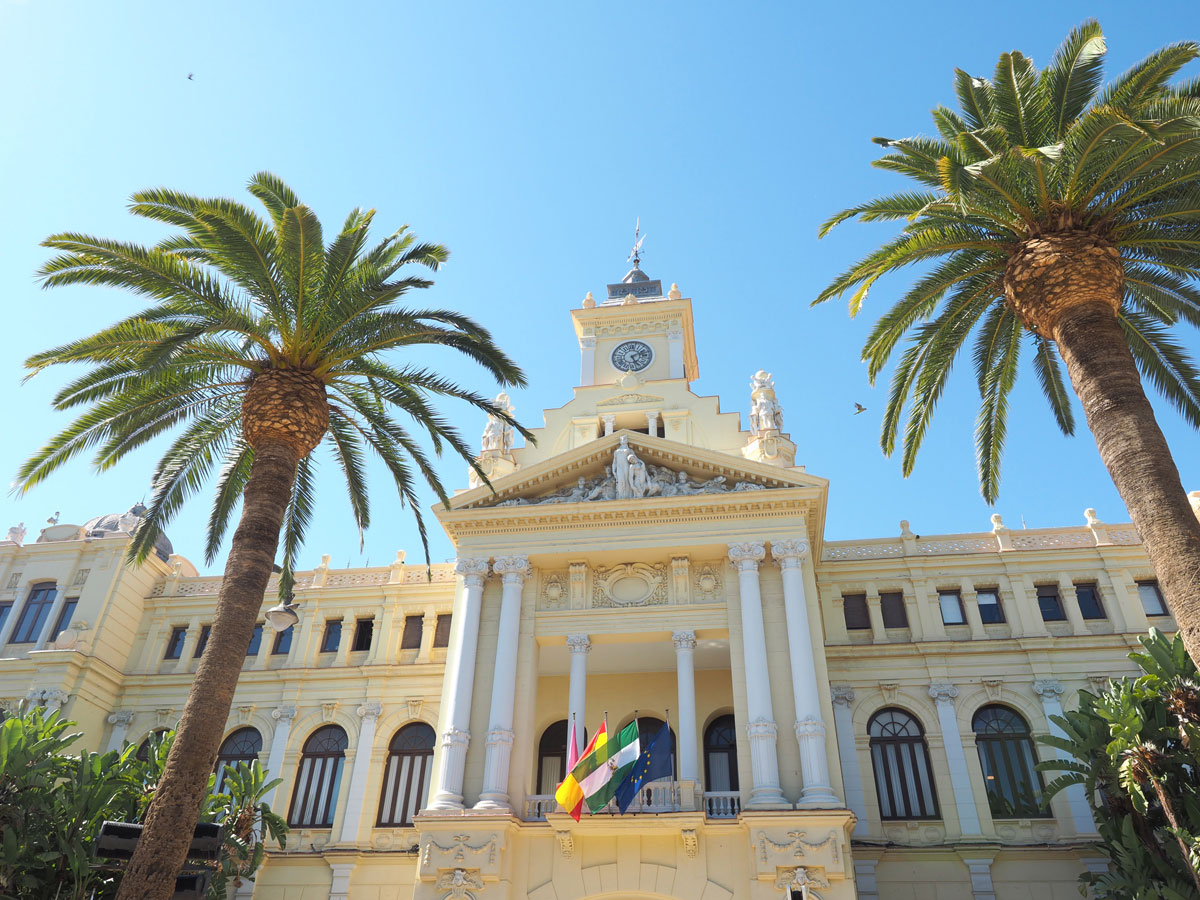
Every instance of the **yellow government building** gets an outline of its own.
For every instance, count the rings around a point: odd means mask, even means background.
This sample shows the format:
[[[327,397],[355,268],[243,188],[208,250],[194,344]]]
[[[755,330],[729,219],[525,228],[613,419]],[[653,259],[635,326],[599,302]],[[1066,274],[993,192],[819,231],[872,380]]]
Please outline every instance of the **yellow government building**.
[[[282,781],[271,801],[292,825],[286,850],[273,849],[258,878],[235,895],[256,900],[869,900],[1075,900],[1079,873],[1097,867],[1095,826],[1082,790],[1060,794],[1043,811],[1035,762],[1053,752],[1035,741],[1078,693],[1135,671],[1126,654],[1151,625],[1174,631],[1133,526],[1101,523],[1090,509],[1081,525],[1010,531],[998,517],[979,534],[915,535],[903,521],[896,534],[845,542],[824,539],[828,482],[799,465],[770,374],[752,374],[748,420],[689,388],[699,374],[690,301],[634,266],[624,279],[570,313],[581,356],[578,386],[524,448],[498,419],[487,423],[479,459],[495,490],[474,480],[436,515],[456,549],[457,562],[431,567],[397,556],[390,566],[335,570],[328,561],[297,576],[298,625],[279,634],[260,626],[246,658],[221,749],[221,762],[256,758]],[[89,747],[113,748],[175,725],[205,643],[220,579],[202,576],[164,540],[144,566],[126,567],[122,556],[142,508],[47,529],[32,541],[18,525],[0,545],[0,701],[9,706],[28,697],[79,721]],[[675,778],[646,784],[625,816],[608,810],[573,821],[551,796],[564,774],[569,721],[615,731],[636,716],[645,739],[667,722],[675,735]]]

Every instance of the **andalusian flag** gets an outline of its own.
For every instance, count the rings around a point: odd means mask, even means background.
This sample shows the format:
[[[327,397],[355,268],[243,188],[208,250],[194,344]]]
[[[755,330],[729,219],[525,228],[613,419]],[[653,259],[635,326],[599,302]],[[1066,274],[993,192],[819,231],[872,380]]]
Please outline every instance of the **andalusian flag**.
[[[606,723],[603,723],[586,748],[582,756],[556,790],[555,797],[560,807],[566,811],[578,822],[581,816],[581,810],[585,795],[579,779],[591,772],[591,768],[585,769],[585,765],[592,756],[606,745],[607,739]],[[582,774],[577,779],[577,772]]]
[[[640,752],[639,730],[636,719],[618,733],[616,737],[597,750],[593,755],[594,759],[590,764],[591,771],[582,773],[584,777],[579,777],[579,772],[590,762],[588,757],[583,758],[573,773],[581,786],[590,812],[596,813],[609,803],[639,758]]]

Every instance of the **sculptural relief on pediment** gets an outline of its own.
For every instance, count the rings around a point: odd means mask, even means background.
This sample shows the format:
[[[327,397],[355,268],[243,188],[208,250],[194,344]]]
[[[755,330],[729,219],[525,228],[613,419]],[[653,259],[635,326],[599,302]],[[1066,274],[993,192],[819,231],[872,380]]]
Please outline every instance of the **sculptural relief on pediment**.
[[[669,602],[666,568],[664,564],[650,565],[642,562],[595,569],[591,606],[595,608],[623,608],[644,606],[665,605]]]

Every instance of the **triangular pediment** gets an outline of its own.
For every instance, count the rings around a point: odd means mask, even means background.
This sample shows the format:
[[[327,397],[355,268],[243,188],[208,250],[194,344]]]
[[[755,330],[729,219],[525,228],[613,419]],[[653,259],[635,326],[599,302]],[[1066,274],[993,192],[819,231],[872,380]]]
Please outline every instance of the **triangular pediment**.
[[[824,491],[827,481],[801,471],[784,469],[635,432],[620,431],[493,481],[491,489],[485,485],[460,494],[451,500],[451,511],[500,507],[548,507],[638,500],[644,502],[670,498],[738,494],[792,488],[810,488]],[[633,454],[614,470],[614,458],[623,447]]]

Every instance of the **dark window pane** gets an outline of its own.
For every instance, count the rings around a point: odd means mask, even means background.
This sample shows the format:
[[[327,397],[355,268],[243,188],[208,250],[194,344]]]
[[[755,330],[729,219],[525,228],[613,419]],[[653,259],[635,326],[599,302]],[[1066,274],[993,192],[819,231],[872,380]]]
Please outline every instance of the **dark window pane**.
[[[1106,615],[1100,600],[1098,589],[1095,584],[1076,584],[1075,589],[1076,595],[1082,617],[1086,620],[1093,619],[1105,619]]]
[[[1159,616],[1167,614],[1166,606],[1157,582],[1153,581],[1141,581],[1137,583],[1139,596],[1147,616]],[[3,620],[3,613],[0,611],[0,624]]]
[[[211,625],[202,625],[200,634],[194,654],[194,658],[200,658],[206,648],[211,632]]]
[[[1058,592],[1058,587],[1054,585],[1039,585],[1037,589],[1039,605],[1043,620],[1047,622],[1065,620],[1066,616]]]
[[[423,616],[415,615],[405,617],[404,626],[400,648],[404,650],[420,648],[423,628]]]
[[[11,602],[0,604],[0,635],[2,635],[7,618],[10,616],[13,605]]]
[[[373,619],[360,619],[356,621],[351,650],[355,652],[366,651],[370,649],[373,635]]]
[[[258,759],[263,744],[261,735],[254,727],[243,727],[230,734],[221,745],[214,769],[216,775],[215,792],[219,793],[223,791],[225,784],[225,767],[237,768],[239,763],[249,764]]]
[[[342,624],[342,620],[328,620],[325,625],[325,629],[322,638],[320,652],[335,652],[340,642]]]
[[[255,625],[252,635],[250,643],[247,650],[247,656],[256,656],[260,650],[263,632],[263,625],[260,623]]]
[[[883,623],[885,628],[901,628],[908,627],[907,614],[903,594],[899,592],[889,592],[880,594]]]
[[[1050,812],[1041,808],[1043,781],[1034,767],[1036,760],[1027,724],[1021,716],[1007,707],[991,705],[982,708],[975,715],[972,725],[974,731],[991,812],[997,818],[1049,817]]]
[[[178,659],[181,657],[187,629],[183,627],[174,627],[171,632],[167,645],[164,657],[166,659]]]
[[[36,585],[32,588],[20,615],[10,641],[12,643],[33,643],[38,639],[45,624],[57,593],[54,583]]]
[[[449,643],[450,633],[452,618],[451,614],[437,615],[437,618],[433,646],[443,648],[448,647]]]
[[[77,599],[73,598],[65,601],[58,617],[49,637],[53,641],[64,630],[68,627],[78,603]]]
[[[869,630],[871,627],[868,609],[866,603],[866,598],[864,594],[843,595],[845,621],[847,630]]]
[[[294,626],[291,626],[284,631],[276,633],[272,651],[272,655],[286,655],[290,650],[293,637]]]
[[[998,593],[993,590],[982,590],[977,592],[977,602],[983,624],[997,624],[1006,622],[1002,607],[1000,603]]]
[[[940,591],[939,596],[939,603],[944,624],[949,625],[966,623],[960,595],[957,591]]]
[[[894,708],[878,711],[868,723],[872,764],[882,819],[910,819],[937,818],[939,814],[931,773],[928,751],[921,725],[912,715],[903,710]]]

